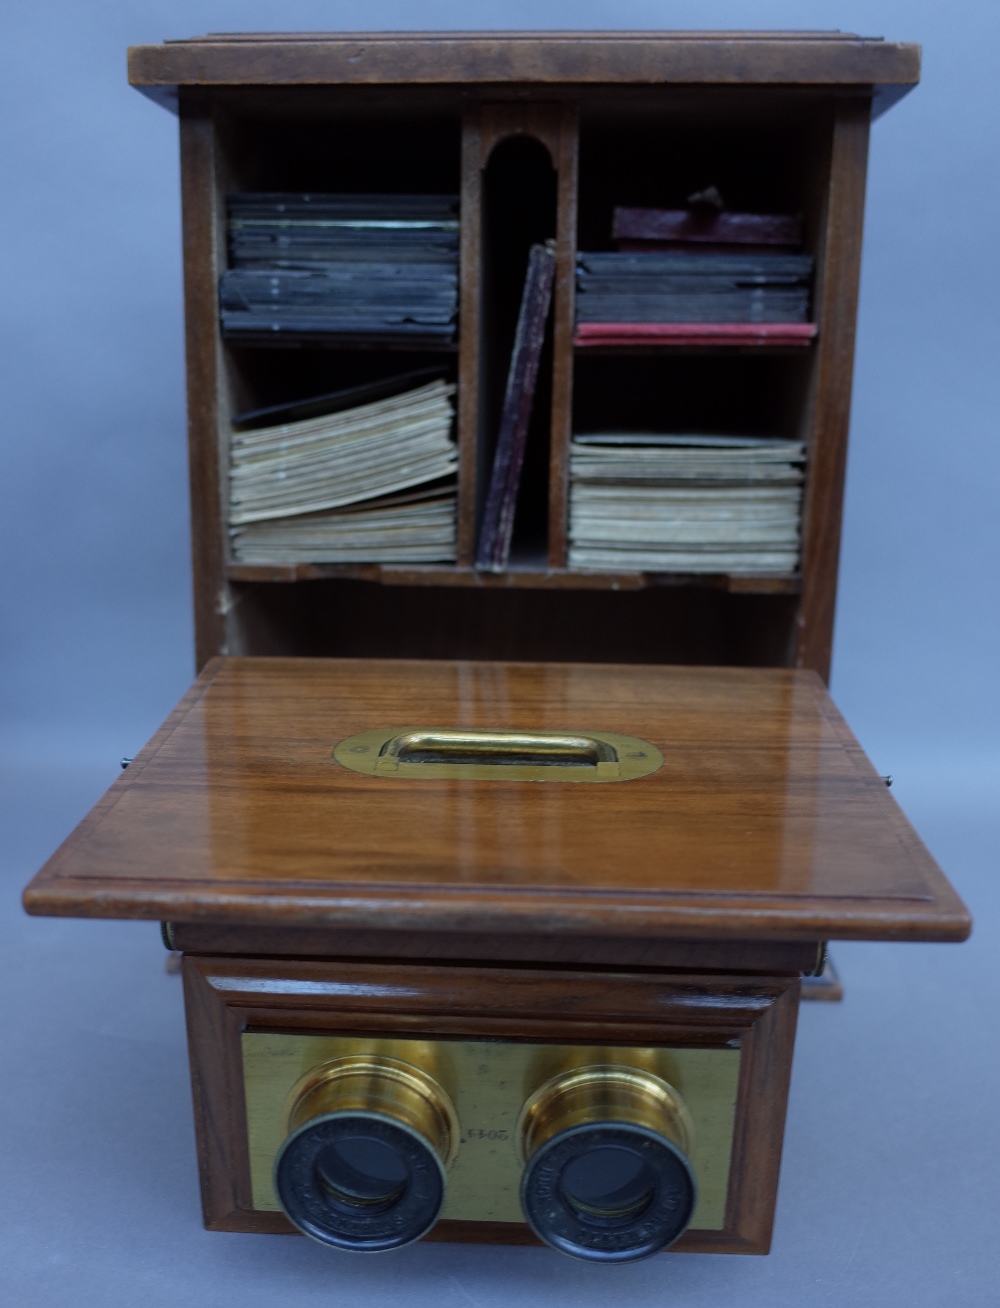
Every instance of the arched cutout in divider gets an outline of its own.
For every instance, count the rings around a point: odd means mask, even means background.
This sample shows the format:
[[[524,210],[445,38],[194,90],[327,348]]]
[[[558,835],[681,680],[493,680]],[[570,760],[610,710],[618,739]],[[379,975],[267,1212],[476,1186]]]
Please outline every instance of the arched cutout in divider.
[[[557,175],[548,149],[536,137],[520,134],[501,140],[491,152],[484,171],[482,197],[480,387],[476,504],[478,524],[489,483],[530,246],[555,237],[557,217]],[[550,319],[539,370],[514,529],[512,556],[545,556],[547,534],[552,354]]]

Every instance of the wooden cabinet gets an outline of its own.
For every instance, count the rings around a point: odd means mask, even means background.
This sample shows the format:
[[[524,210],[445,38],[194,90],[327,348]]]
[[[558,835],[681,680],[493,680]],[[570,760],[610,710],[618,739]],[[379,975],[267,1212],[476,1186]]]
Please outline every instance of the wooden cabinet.
[[[919,48],[840,34],[221,35],[130,51],[130,81],[180,112],[193,542],[198,665],[217,653],[554,659],[802,667],[828,675],[837,583],[869,122],[918,80]],[[458,384],[458,556],[455,565],[348,565],[250,566],[233,563],[227,547],[226,487],[231,415],[249,407],[296,399],[428,364],[442,364]],[[225,195],[239,191],[402,192],[453,192],[461,196],[460,314],[457,344],[403,350],[314,337],[280,348],[223,341],[218,328],[217,283],[226,261]],[[568,451],[571,434],[610,421],[797,436],[808,448],[800,569],[786,576],[611,573],[567,568]],[[805,250],[815,258],[814,342],[806,347],[573,347],[576,251],[609,248],[614,205],[675,206],[703,185],[719,186],[732,209],[802,213]],[[472,568],[528,246],[541,238],[557,242],[555,308],[532,420],[510,567],[498,576]]]
[[[421,1238],[547,1244],[586,1259],[623,1262],[664,1248],[765,1253],[770,1243],[801,975],[817,971],[828,938],[961,941],[970,919],[825,693],[835,602],[869,119],[917,80],[917,50],[843,35],[223,36],[131,51],[132,83],[180,108],[194,574],[199,677],[176,711],[25,891],[30,913],[158,919],[183,965],[205,1222],[213,1230],[302,1231],[338,1248],[380,1250]],[[458,556],[451,565],[237,565],[226,544],[232,415],[430,365],[457,382]],[[417,348],[342,336],[239,340],[219,334],[218,289],[227,251],[225,196],[241,192],[456,194],[461,198],[458,340]],[[612,424],[795,437],[807,450],[800,567],[787,575],[605,573],[566,566],[570,437]],[[815,270],[807,345],[596,346],[576,344],[577,252],[609,248],[614,205],[667,208],[709,185],[744,213],[798,213]],[[555,306],[531,428],[511,561],[506,573],[477,572],[473,563],[528,249],[550,239],[556,247]],[[603,1175],[628,1155],[628,1181]]]

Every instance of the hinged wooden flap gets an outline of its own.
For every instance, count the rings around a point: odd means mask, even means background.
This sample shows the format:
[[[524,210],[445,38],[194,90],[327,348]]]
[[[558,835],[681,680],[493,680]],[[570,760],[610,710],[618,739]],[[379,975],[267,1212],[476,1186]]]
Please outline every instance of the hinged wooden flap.
[[[971,929],[966,911],[858,746],[815,674],[772,669],[237,658],[214,660],[159,731],[29,886],[24,900],[29,913],[367,929],[816,940],[830,937],[959,940]],[[662,767],[611,786],[456,776],[367,775],[338,765],[333,749],[348,736],[402,725],[411,730],[455,728],[638,737],[663,753]]]

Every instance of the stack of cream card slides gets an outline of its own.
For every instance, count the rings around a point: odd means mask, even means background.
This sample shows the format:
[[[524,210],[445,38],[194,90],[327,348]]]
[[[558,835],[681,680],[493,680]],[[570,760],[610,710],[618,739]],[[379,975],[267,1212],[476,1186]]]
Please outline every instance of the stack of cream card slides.
[[[618,571],[759,574],[793,574],[798,568],[804,448],[798,441],[770,437],[611,433],[574,436],[570,464],[570,568]]]
[[[230,528],[234,561],[249,564],[368,562],[449,562],[455,559],[457,454],[453,435],[455,384],[437,379],[400,394],[321,416],[233,433],[230,470]]]

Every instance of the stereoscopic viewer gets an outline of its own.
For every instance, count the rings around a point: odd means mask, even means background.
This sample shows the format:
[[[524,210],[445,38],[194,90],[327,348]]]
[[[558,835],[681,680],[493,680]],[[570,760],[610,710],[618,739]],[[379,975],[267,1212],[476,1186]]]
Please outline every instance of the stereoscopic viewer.
[[[545,1244],[577,1258],[624,1262],[667,1249],[765,1253],[770,1242],[801,975],[818,968],[827,939],[959,940],[969,931],[967,914],[858,747],[814,673],[792,671],[483,663],[229,658],[213,661],[172,715],[26,891],[31,913],[158,918],[183,965],[205,1222],[218,1231],[300,1231],[338,1249],[377,1252],[426,1238]]]
[[[970,919],[828,698],[869,123],[918,81],[918,48],[838,33],[379,34],[219,35],[130,51],[131,82],[180,114],[195,629],[199,678],[178,708],[26,891],[30,913],[156,919],[182,962],[205,1224],[216,1231],[302,1232],[337,1249],[378,1253],[422,1239],[545,1244],[580,1259],[625,1262],[664,1250],[764,1254],[770,1245],[801,977],[820,971],[827,940],[962,940]],[[435,492],[455,539],[437,556],[380,553],[338,518],[342,554],[310,545],[241,553],[232,432],[260,419],[280,424],[397,389],[416,373],[455,388],[454,474]],[[743,516],[750,540],[785,542],[775,558],[675,511],[675,551],[644,553],[641,523],[605,515],[608,549],[582,562],[574,534],[576,436],[642,440],[781,445],[792,521]],[[327,283],[367,282],[356,244],[331,242],[324,226],[366,212],[380,231],[419,197],[450,217],[431,276],[439,318],[422,323],[369,289],[382,318],[355,321]],[[678,292],[599,299],[614,321],[595,322],[587,260],[609,261],[623,240],[696,269],[715,246],[791,250],[794,288],[731,286],[719,302]],[[533,411],[518,324],[538,258],[552,273],[550,328],[542,302],[532,321]],[[512,551],[480,550],[490,486],[501,483],[513,523]],[[264,305],[234,304],[234,284],[258,286]],[[515,437],[525,458],[522,482],[493,476],[513,466]],[[328,205],[305,233],[294,225],[318,198]],[[291,284],[325,288],[322,302],[294,300]],[[380,260],[403,248],[379,237]]]

